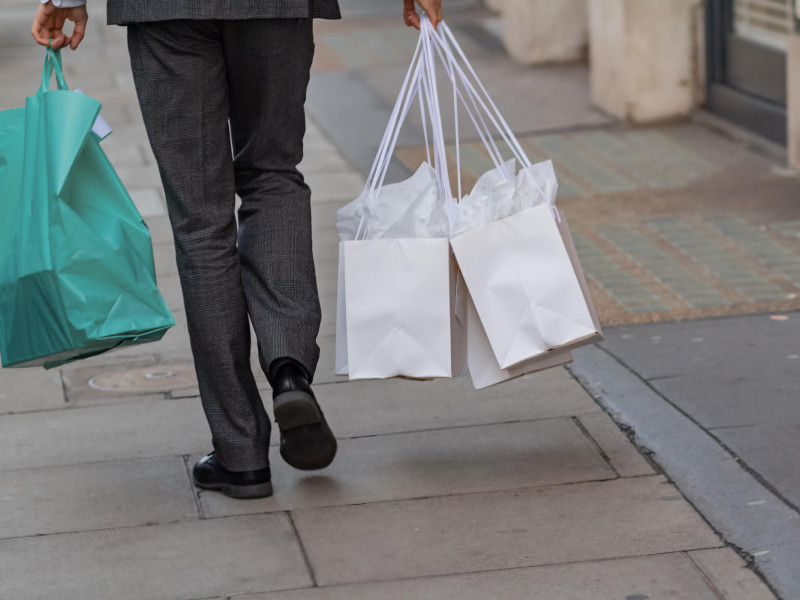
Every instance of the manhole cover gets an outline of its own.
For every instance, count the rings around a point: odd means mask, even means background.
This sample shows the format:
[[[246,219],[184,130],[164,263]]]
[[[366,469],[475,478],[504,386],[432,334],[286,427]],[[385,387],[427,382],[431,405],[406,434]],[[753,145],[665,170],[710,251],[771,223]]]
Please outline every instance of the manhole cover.
[[[145,367],[99,375],[90,379],[88,383],[90,387],[102,391],[143,393],[154,392],[164,392],[175,389],[196,386],[197,382],[194,367],[187,365],[155,365],[153,366]]]

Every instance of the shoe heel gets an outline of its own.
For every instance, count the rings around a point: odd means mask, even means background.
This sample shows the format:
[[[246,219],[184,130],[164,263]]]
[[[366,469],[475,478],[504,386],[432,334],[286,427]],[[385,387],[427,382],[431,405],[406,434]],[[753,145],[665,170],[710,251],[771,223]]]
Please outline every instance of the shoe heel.
[[[237,499],[252,499],[268,497],[273,495],[273,487],[271,482],[266,482],[262,484],[242,486],[228,485],[223,485],[220,490],[224,495]]]
[[[289,391],[281,394],[276,397],[273,402],[273,407],[275,419],[282,430],[286,430],[308,425],[319,423],[321,420],[321,415],[318,407],[315,401],[308,393],[301,391]]]

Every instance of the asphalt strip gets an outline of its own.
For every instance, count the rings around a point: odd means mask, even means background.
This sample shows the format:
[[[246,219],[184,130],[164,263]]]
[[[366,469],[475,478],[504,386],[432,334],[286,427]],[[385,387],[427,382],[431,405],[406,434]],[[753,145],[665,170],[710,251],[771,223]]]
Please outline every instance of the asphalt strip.
[[[653,458],[684,495],[724,540],[739,551],[783,600],[800,600],[800,515],[754,477],[740,461],[710,435],[610,353],[596,345],[576,350],[574,363],[568,368],[582,386],[607,410],[616,421],[635,430],[635,443],[653,454]]]

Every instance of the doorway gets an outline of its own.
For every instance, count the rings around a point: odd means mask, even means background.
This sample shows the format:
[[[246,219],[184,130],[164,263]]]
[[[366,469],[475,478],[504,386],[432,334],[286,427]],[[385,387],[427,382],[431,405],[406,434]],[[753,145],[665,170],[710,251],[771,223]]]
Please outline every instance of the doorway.
[[[708,106],[711,111],[741,126],[782,144],[786,144],[786,44],[794,26],[793,0],[707,0],[708,64]]]

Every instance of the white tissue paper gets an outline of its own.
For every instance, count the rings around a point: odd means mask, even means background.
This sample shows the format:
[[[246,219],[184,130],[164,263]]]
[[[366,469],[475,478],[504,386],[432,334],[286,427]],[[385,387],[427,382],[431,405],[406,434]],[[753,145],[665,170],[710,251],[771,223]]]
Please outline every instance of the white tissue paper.
[[[361,240],[397,239],[446,238],[449,232],[449,226],[446,208],[440,198],[435,170],[425,161],[410,178],[400,182],[386,185],[378,192],[371,192],[367,189],[354,201],[337,211],[337,226],[341,241],[354,241],[361,225]]]
[[[464,196],[458,206],[457,215],[451,235],[453,236],[474,230],[517,213],[542,204],[554,205],[558,185],[552,163],[548,160],[522,169],[515,176],[516,166],[515,160],[511,159],[498,168],[486,172],[477,181],[470,194]]]

